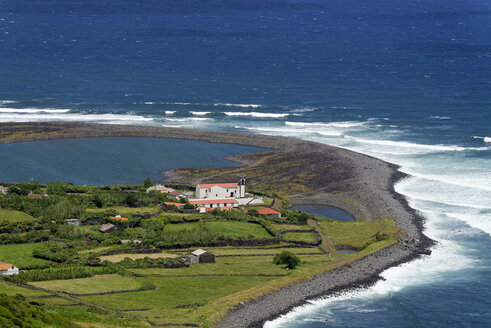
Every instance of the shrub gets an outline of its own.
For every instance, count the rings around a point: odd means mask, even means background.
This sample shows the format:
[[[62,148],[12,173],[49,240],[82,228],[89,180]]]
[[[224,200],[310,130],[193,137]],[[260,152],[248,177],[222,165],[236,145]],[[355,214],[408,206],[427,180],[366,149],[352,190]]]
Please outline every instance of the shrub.
[[[282,253],[275,255],[273,259],[273,263],[279,265],[286,265],[286,268],[290,269],[294,269],[299,263],[300,265],[300,259],[295,255],[287,251],[283,251]]]

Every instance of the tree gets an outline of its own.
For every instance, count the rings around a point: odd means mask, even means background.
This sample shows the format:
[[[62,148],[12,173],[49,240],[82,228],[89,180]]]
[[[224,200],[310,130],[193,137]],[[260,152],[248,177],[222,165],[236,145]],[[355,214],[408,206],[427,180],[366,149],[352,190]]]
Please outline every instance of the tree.
[[[145,189],[146,189],[152,186],[153,184],[149,177],[148,177],[144,180],[144,184],[143,184]]]
[[[138,199],[136,195],[132,193],[129,193],[126,197],[125,202],[127,206],[132,207],[136,207],[138,202]]]
[[[294,269],[299,263],[300,265],[300,259],[295,255],[287,251],[283,251],[282,253],[275,255],[273,259],[273,263],[276,264],[280,265],[281,264],[286,265],[286,268],[290,269]]]

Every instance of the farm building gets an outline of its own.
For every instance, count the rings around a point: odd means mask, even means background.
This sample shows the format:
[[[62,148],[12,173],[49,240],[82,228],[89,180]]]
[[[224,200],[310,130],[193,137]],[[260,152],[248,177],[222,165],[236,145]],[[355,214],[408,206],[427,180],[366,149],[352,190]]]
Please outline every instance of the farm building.
[[[165,185],[158,184],[153,186],[152,186],[146,189],[146,193],[148,193],[152,191],[159,191],[162,193],[169,193],[174,191],[174,189],[165,187]]]
[[[207,263],[214,263],[215,261],[215,255],[204,250],[200,249],[194,251],[190,254],[187,257],[190,264]]]
[[[65,222],[70,225],[75,226],[80,226],[81,224],[81,220],[77,219],[66,219]]]
[[[19,269],[13,265],[5,262],[5,261],[2,260],[0,263],[0,275],[5,276],[15,275],[19,274]]]
[[[258,209],[258,214],[260,215],[274,217],[281,218],[281,213],[277,211],[270,208],[264,208],[259,210]]]
[[[98,229],[99,231],[105,233],[109,233],[115,230],[116,230],[116,226],[113,224],[109,223],[101,225]]]
[[[122,215],[118,215],[114,216],[110,216],[109,218],[115,220],[123,221],[127,221],[130,219],[123,217],[120,216]]]
[[[0,186],[0,193],[4,194],[5,196],[7,193],[9,188],[8,187]]]
[[[184,194],[177,191],[172,191],[167,194],[168,198],[173,199],[186,198],[188,197]]]
[[[245,198],[245,178],[241,178],[239,183],[226,183],[204,184],[198,184],[196,187],[196,197],[199,199],[214,199],[237,198]]]
[[[48,197],[48,195],[46,194],[41,194],[31,193],[27,196],[30,198],[36,199]]]

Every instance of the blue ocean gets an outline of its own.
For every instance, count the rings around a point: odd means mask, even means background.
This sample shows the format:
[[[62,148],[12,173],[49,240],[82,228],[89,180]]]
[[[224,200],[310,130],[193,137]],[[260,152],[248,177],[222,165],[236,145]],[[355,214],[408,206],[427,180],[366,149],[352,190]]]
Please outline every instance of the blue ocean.
[[[491,327],[491,2],[483,0],[468,1],[460,0],[332,0],[164,1],[0,0],[0,122],[74,121],[210,129],[293,136],[358,151],[396,164],[413,177],[396,184],[396,190],[406,196],[410,205],[426,216],[425,234],[438,241],[431,255],[383,272],[383,280],[369,288],[329,298],[312,300],[308,304],[265,324],[266,328],[336,327]],[[8,176],[7,164],[0,165],[3,176]],[[98,156],[92,151],[84,151],[83,157]],[[56,144],[36,144],[41,150]]]

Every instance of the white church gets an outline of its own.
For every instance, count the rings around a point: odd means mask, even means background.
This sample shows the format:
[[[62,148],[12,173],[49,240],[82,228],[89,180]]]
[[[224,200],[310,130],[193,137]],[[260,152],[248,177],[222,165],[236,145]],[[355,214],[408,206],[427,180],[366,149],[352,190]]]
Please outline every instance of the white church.
[[[196,187],[196,198],[201,199],[215,199],[238,198],[246,198],[245,189],[245,178],[241,178],[238,183],[227,183],[205,184],[198,184]]]
[[[189,203],[200,208],[237,208],[239,205],[263,203],[262,198],[256,198],[246,194],[246,181],[244,177],[241,177],[238,183],[222,183],[200,184],[196,185],[196,199],[189,199]]]

